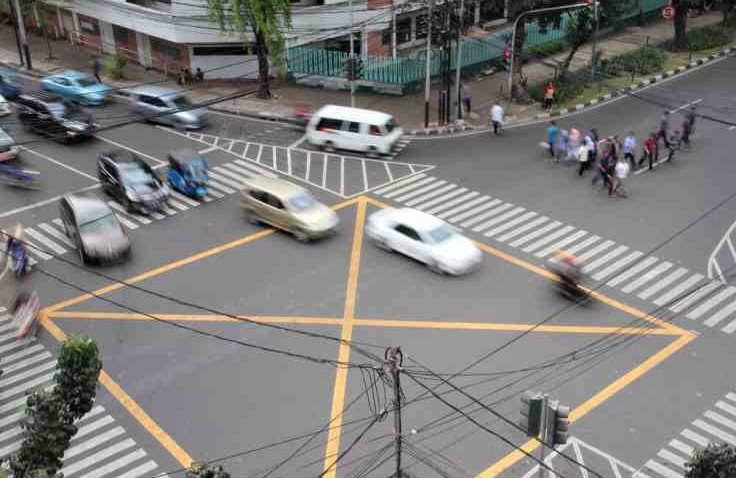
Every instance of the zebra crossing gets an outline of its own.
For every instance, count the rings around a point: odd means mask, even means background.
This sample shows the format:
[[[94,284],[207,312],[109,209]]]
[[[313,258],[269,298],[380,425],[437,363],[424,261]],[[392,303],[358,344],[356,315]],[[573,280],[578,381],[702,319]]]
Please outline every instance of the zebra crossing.
[[[520,206],[471,190],[422,172],[372,191],[377,195],[400,205],[415,208],[437,216],[455,225],[516,249],[537,259],[555,262],[554,251],[563,249],[575,254],[586,263],[582,271],[596,281],[651,302],[661,309],[656,312],[661,315],[667,311],[680,314],[692,321],[701,321],[706,327],[717,328],[728,335],[736,332],[736,288],[665,260],[604,238],[570,224],[566,224]]]
[[[657,458],[649,460],[645,463],[644,467],[651,478],[684,478],[685,465],[693,455],[696,449],[705,447],[710,443],[727,443],[736,447],[736,393],[729,392],[687,427],[683,429],[677,437],[671,441],[657,453]],[[631,478],[646,478],[643,474],[637,473]]]
[[[111,208],[123,227],[128,230],[134,230],[140,227],[166,218],[235,193],[241,190],[249,180],[259,175],[277,178],[275,174],[241,159],[211,167],[209,173],[208,193],[201,201],[183,195],[173,190],[167,205],[159,212],[155,211],[146,216],[127,211],[121,204],[100,193],[100,197],[104,199]],[[58,218],[24,227],[24,240],[28,245],[28,254],[31,265],[35,265],[40,261],[46,261],[75,249],[74,243],[67,237],[62,220]],[[6,241],[0,241],[0,249],[4,249]]]
[[[130,436],[128,432],[112,417],[102,405],[97,404],[81,419],[76,423],[78,430],[63,458],[63,476],[71,478],[136,478],[155,475],[167,478],[158,465]],[[23,437],[20,421],[23,417],[27,394],[35,390],[52,388],[56,362],[54,356],[31,335],[22,341],[16,341],[12,317],[4,307],[0,307],[0,362],[3,373],[0,379],[0,459],[5,460],[20,449]]]

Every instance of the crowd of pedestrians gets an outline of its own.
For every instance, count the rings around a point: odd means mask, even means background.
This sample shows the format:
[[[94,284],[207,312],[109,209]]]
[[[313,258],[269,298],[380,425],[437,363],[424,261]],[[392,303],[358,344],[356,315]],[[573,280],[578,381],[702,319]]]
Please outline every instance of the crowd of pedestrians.
[[[600,183],[602,187],[607,188],[609,197],[627,197],[626,183],[630,173],[644,167],[652,170],[660,160],[660,153],[664,152],[662,156],[664,162],[671,162],[682,148],[690,149],[690,138],[694,130],[696,115],[696,107],[692,105],[685,115],[680,129],[670,130],[670,111],[665,111],[658,123],[655,131],[645,137],[639,150],[637,137],[634,131],[629,131],[623,139],[616,135],[601,138],[595,127],[583,133],[573,125],[569,130],[560,128],[554,120],[547,127],[545,140],[542,144],[547,150],[552,161],[578,162],[577,174],[581,178],[589,168],[595,172],[592,181],[594,186]],[[638,162],[636,155],[640,152]]]

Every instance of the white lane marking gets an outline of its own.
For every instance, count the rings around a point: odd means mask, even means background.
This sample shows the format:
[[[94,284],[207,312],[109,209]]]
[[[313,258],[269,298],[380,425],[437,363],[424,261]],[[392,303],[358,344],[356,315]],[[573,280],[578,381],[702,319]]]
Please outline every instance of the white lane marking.
[[[73,436],[71,441],[75,442],[87,435],[109,424],[114,423],[114,419],[109,415],[107,415],[95,421],[78,428],[77,433]]]
[[[63,221],[59,218],[54,218],[56,219],[52,219],[51,223],[52,222],[58,226],[59,228],[63,230],[64,228]]]
[[[569,225],[563,227],[548,235],[523,248],[523,252],[530,253],[546,245],[550,242],[556,240],[564,235],[569,233],[575,229],[574,227]]]
[[[23,240],[28,246],[28,253],[34,255],[38,256],[41,260],[50,260],[53,256],[47,253],[41,248],[37,245],[30,241],[27,238]]]
[[[736,430],[736,422],[727,418],[724,416],[710,410],[709,410],[704,413],[705,417],[726,427],[732,430]]]
[[[414,189],[425,185],[429,183],[437,180],[435,177],[429,176],[411,184],[402,187],[384,194],[384,197],[389,198],[399,195]]]
[[[480,205],[464,212],[451,217],[447,218],[448,221],[455,223],[472,216],[484,210],[488,209],[497,205],[502,202],[498,199],[493,199],[488,202]]]
[[[494,216],[503,212],[515,206],[510,203],[504,203],[492,209],[470,219],[470,220],[463,222],[460,226],[464,228],[468,228],[477,224],[490,217]]]
[[[272,172],[255,165],[248,161],[238,159],[232,162],[238,165],[255,172],[261,175],[269,177],[274,179],[279,177],[278,175]]]
[[[95,436],[93,440],[89,440],[67,450],[63,456],[64,461],[68,460],[71,458],[84,452],[92,449],[126,432],[120,425],[107,431],[100,435]]]
[[[271,149],[272,151],[272,169],[277,170],[278,172],[277,153],[277,148],[274,144]]]
[[[424,203],[417,205],[416,208],[424,211],[429,214],[433,214],[436,212],[448,207],[447,200],[453,198],[466,192],[468,188],[459,188],[451,191]],[[443,188],[443,192],[447,191],[447,188]],[[454,204],[453,200],[449,202]],[[473,197],[472,193],[469,197]]]
[[[44,231],[49,234],[53,236],[58,240],[62,242],[70,248],[75,249],[76,247],[68,237],[61,231],[47,223],[39,223],[37,226]]]
[[[44,351],[19,361],[3,368],[3,373],[11,373],[17,370],[20,370],[35,363],[46,360],[51,360],[54,364],[53,357],[50,353]],[[12,355],[14,355],[15,359],[23,357],[24,350]],[[3,363],[9,363],[11,359],[3,357]],[[13,324],[9,325],[14,328]]]
[[[711,327],[717,324],[725,318],[736,310],[736,301],[734,301],[724,307],[707,319],[704,323],[707,326]],[[730,326],[727,325],[724,329]]]
[[[515,207],[515,208],[485,222],[471,229],[476,232],[481,232],[499,223],[518,215],[519,214],[523,213],[526,209],[522,207]]]
[[[457,185],[450,183],[448,185],[446,181],[440,181],[431,184],[427,187],[422,188],[418,191],[414,191],[401,197],[405,199],[395,198],[396,202],[405,202],[405,205],[409,207],[415,207],[421,210],[420,203],[427,202],[431,202],[431,204],[438,204],[435,202],[428,201],[432,198],[459,187]],[[413,198],[411,200],[407,201],[405,200],[410,198]]]
[[[696,273],[686,279],[652,302],[658,306],[662,306],[672,301],[684,293],[705,277]]]
[[[193,207],[199,206],[201,203],[174,190],[170,190],[170,194],[179,201],[186,203]]]
[[[479,192],[471,191],[442,204],[425,211],[429,213],[436,215],[440,218],[444,218],[450,215],[483,201],[483,196],[470,201],[472,199],[479,195]],[[464,204],[459,207],[452,207],[460,203]],[[462,190],[467,191],[467,188],[461,188]],[[446,211],[447,208],[451,208]]]
[[[146,451],[139,449],[133,452],[115,460],[78,478],[100,478],[110,473],[144,457],[147,456]]]
[[[167,163],[146,153],[124,145],[115,141],[98,135],[95,135],[96,138],[113,145],[127,150],[136,154],[140,156],[148,159],[156,163],[161,166],[165,166]]]
[[[62,247],[58,244],[38,231],[30,227],[26,227],[25,232],[43,245],[52,250],[56,254],[60,255],[66,253],[66,249]]]
[[[36,378],[10,389],[4,390],[0,394],[0,399],[4,400],[13,396],[24,392],[37,386],[46,384],[53,380],[54,373],[50,373]],[[0,457],[4,455],[0,453]]]
[[[687,459],[679,456],[665,449],[661,449],[657,455],[661,458],[668,461],[673,464],[680,468],[684,468]]]
[[[116,203],[112,202],[107,203],[114,209],[118,211],[115,215],[119,222],[125,226],[129,229],[133,230],[138,228],[139,226],[125,216],[126,212],[124,212],[124,208]]]
[[[305,181],[310,182],[311,161],[311,151],[307,151],[307,161],[305,175]]]
[[[242,188],[246,186],[251,178],[248,174],[247,176],[242,175],[239,171],[232,170],[227,168],[219,167],[221,166],[217,166],[213,168],[218,173],[227,177],[240,183]]]
[[[619,270],[627,265],[643,256],[643,253],[639,251],[634,251],[629,254],[623,258],[616,261],[592,276],[595,281],[600,281],[613,274]]]
[[[344,196],[345,186],[345,157],[341,155],[340,160],[340,195]]]
[[[96,183],[100,181],[95,177],[80,170],[64,163],[54,159],[44,154],[30,149],[24,146],[20,146],[20,149],[27,151],[39,157],[57,165],[68,170],[90,179]]]
[[[582,271],[585,273],[589,273],[595,270],[601,266],[607,263],[611,260],[619,256],[628,250],[628,246],[621,245],[598,258],[588,263],[583,267]]]
[[[727,129],[730,131],[732,131],[732,130],[736,129],[736,126],[731,126]]]
[[[550,245],[545,248],[538,251],[534,254],[537,257],[542,258],[556,251],[556,250],[560,250],[569,244],[574,242],[583,237],[588,233],[584,230],[579,230],[571,235],[564,238],[557,242]]]
[[[110,207],[118,211],[124,215],[135,219],[143,224],[150,224],[153,222],[146,217],[132,212],[127,211],[124,207],[115,201],[111,201],[106,202]]]
[[[386,171],[386,173],[389,179],[389,182],[393,181],[394,179],[391,171],[388,162],[384,162],[384,167]],[[414,173],[413,168],[410,168],[410,170],[413,174]]]
[[[542,224],[548,221],[550,219],[545,216],[541,216],[532,221],[525,224],[512,230],[496,239],[500,242],[505,242],[521,234]]]
[[[554,221],[547,224],[542,227],[531,232],[517,239],[510,243],[510,246],[517,247],[522,245],[557,228],[563,224],[558,221]]]
[[[231,186],[237,190],[243,189],[243,184],[230,179],[224,176],[213,171],[210,171],[210,176],[214,178],[218,181]]]
[[[683,475],[673,471],[671,469],[664,466],[653,460],[650,460],[646,462],[645,466],[658,474],[662,475],[666,478],[683,478]]]
[[[701,304],[685,316],[696,321],[699,318],[705,313],[727,298],[736,293],[736,288],[729,286],[728,287]]]
[[[688,456],[692,456],[696,450],[694,448],[676,439],[674,439],[668,444],[673,448],[683,453]]]
[[[439,180],[430,183],[422,187],[416,189],[410,192],[397,197],[393,200],[396,202],[403,202],[416,196],[421,195],[428,191],[431,191],[444,185],[448,182],[443,180]],[[452,187],[457,187],[453,184],[451,184]],[[389,197],[388,195],[385,197]]]
[[[640,262],[636,264],[622,273],[616,276],[607,282],[607,285],[614,287],[632,277],[660,260],[655,257],[649,256]]]
[[[198,154],[203,155],[217,150],[220,149],[218,146],[212,146],[198,151]]]
[[[696,100],[686,103],[683,105],[675,109],[671,110],[670,109],[670,114],[677,112],[681,110],[697,104],[703,101],[702,99],[696,99]]]
[[[733,416],[736,416],[736,407],[733,406],[725,402],[719,400],[715,405],[718,408],[728,413]]]
[[[693,425],[710,434],[732,445],[736,446],[736,437],[728,433],[727,433],[712,425],[699,419],[693,421]]]
[[[600,240],[601,239],[598,235],[589,236],[589,237],[583,241],[565,250],[571,254],[575,254]],[[550,260],[550,262],[554,263],[558,262],[559,258],[557,256],[553,256]]]
[[[597,245],[593,248],[578,256],[579,260],[584,262],[612,246],[615,244],[614,241],[609,240],[605,240],[604,242]]]
[[[186,205],[170,197],[168,200],[168,204],[173,205],[175,208],[181,210],[179,211],[184,211],[189,209],[190,208]]]
[[[222,191],[227,194],[231,194],[236,191],[224,185],[210,179],[209,182],[209,193],[217,197],[216,194],[219,194],[215,191],[218,189]],[[225,196],[220,195],[220,198]]]
[[[256,159],[256,162],[260,164],[260,162],[263,150],[263,144],[259,144],[259,147]]]
[[[306,134],[302,136],[297,140],[288,146],[289,149],[297,148],[306,138]]]
[[[123,474],[118,476],[117,478],[138,478],[143,475],[148,473],[159,466],[153,461],[149,461]],[[168,478],[168,475],[156,475],[162,478]]]
[[[160,206],[160,210],[170,216],[177,214],[177,211],[173,209],[166,203],[165,203]],[[151,215],[153,215],[153,212],[151,212]]]
[[[681,435],[687,438],[701,447],[705,447],[709,444],[709,440],[697,433],[691,430],[686,428],[681,433]]]
[[[646,283],[652,280],[659,275],[663,273],[672,267],[672,263],[668,262],[663,262],[627,285],[621,290],[626,293],[632,292]]]
[[[405,179],[402,179],[387,186],[373,191],[376,195],[377,194],[381,195],[389,191],[407,184],[418,180],[424,178],[427,174],[421,173]]]
[[[95,464],[115,454],[135,446],[135,441],[130,438],[128,438],[122,441],[97,452],[83,459],[64,467],[61,471],[65,476],[70,476]]]
[[[361,161],[361,166],[363,177],[363,182],[364,186],[363,189],[366,190],[369,188],[367,174],[366,162],[365,161]]]
[[[496,227],[491,230],[484,233],[484,236],[488,237],[492,237],[495,235],[505,231],[517,225],[537,216],[538,214],[532,211],[530,211],[514,219]]]

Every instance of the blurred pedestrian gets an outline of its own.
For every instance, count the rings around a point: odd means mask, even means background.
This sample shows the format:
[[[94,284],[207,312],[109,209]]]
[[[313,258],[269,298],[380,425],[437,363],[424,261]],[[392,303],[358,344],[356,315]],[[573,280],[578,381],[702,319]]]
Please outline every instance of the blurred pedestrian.
[[[656,150],[657,146],[656,135],[652,133],[645,141],[643,147],[643,154],[639,161],[638,166],[641,167],[644,161],[648,159],[649,170],[653,170],[653,163]]]
[[[598,161],[596,165],[597,175],[593,178],[592,183],[595,187],[600,180],[603,184],[601,185],[604,187],[610,183],[609,178],[609,174],[611,150],[611,146],[608,140],[604,139],[599,142],[598,149],[600,152]]]
[[[552,121],[548,127],[546,132],[547,136],[547,142],[549,149],[550,157],[557,159],[556,153],[557,147],[557,141],[559,134],[559,128],[556,123],[556,121]]]
[[[470,113],[471,109],[471,94],[470,87],[463,82],[460,84],[461,90],[461,94],[465,107],[467,113]]]
[[[184,81],[185,85],[189,85],[193,83],[193,76],[190,68],[186,67],[185,69],[184,67]]]
[[[609,190],[609,196],[615,193],[622,197],[627,197],[627,192],[625,188],[625,183],[631,168],[629,163],[626,159],[622,158],[616,162],[614,173],[614,178],[615,184],[612,189]]]
[[[636,146],[636,137],[634,132],[630,131],[624,140],[623,147],[624,159],[630,162],[631,169],[636,169],[636,162],[635,158]]]
[[[560,131],[559,143],[558,147],[559,149],[556,161],[559,161],[559,158],[566,158],[568,154],[570,148],[569,137],[569,133],[565,128]]]
[[[570,128],[569,143],[570,147],[568,151],[567,160],[575,160],[577,152],[582,142],[582,137],[580,131],[574,127]]]
[[[676,151],[680,149],[681,141],[681,136],[679,131],[675,131],[670,137],[668,141],[668,155],[666,161],[669,162],[674,159]]]
[[[92,65],[93,71],[95,78],[98,83],[101,83],[102,81],[100,74],[102,70],[102,65],[99,59],[100,58],[95,57],[93,60],[93,64]]]
[[[504,119],[504,111],[503,107],[498,104],[498,101],[495,101],[493,106],[492,106],[490,115],[494,133],[496,135],[500,134]]]
[[[659,161],[659,140],[662,139],[664,146],[668,148],[669,126],[669,111],[665,110],[661,118],[656,130],[656,136],[655,161]]]
[[[682,145],[686,147],[688,152],[690,149],[690,144],[691,126],[689,121],[687,118],[683,121],[682,128],[682,132],[681,137]]]
[[[195,80],[200,83],[203,82],[204,78],[204,73],[199,66],[196,69],[195,76]]]
[[[581,178],[587,168],[590,162],[589,150],[586,144],[581,144],[578,149],[577,156],[578,164],[579,162],[578,174]]]
[[[545,87],[543,92],[544,102],[544,108],[548,113],[551,109],[554,98],[555,91],[555,87],[553,81],[549,81]]]
[[[614,135],[611,139],[612,147],[612,152],[614,161],[616,161],[622,156],[623,152],[623,145],[621,140],[618,135]]]
[[[592,164],[594,164],[597,158],[597,145],[592,132],[589,132],[585,137],[584,142],[588,155],[588,159],[586,169]]]
[[[689,111],[686,116],[686,120],[688,123],[690,128],[689,130],[690,134],[693,134],[695,130],[695,123],[697,115],[696,110],[696,106],[692,104]]]
[[[177,82],[180,85],[184,85],[186,80],[185,70],[184,67],[181,67],[178,75]]]

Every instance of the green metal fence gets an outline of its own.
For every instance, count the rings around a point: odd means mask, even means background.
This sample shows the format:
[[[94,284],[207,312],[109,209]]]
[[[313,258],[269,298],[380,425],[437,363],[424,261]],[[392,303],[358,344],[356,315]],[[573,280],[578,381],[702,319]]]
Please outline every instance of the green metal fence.
[[[424,52],[420,52],[417,56],[392,58],[388,57],[370,56],[363,63],[362,80],[383,84],[400,85],[405,88],[424,80],[426,72],[426,64]],[[350,53],[305,47],[293,47],[288,50],[287,58],[289,72],[294,74],[345,78],[343,66]],[[502,57],[504,46],[510,37],[510,29],[497,32],[485,37],[472,38],[463,40],[462,53],[462,68],[482,65]],[[543,29],[535,22],[528,22],[525,29],[524,50],[563,39],[566,26],[573,14],[564,14],[559,27]],[[667,4],[668,0],[642,0],[640,4],[624,15],[624,20],[633,18],[641,14],[653,13]],[[439,75],[440,71],[439,55],[432,55],[430,68],[431,76]],[[451,56],[451,68],[455,69],[457,61],[456,55]]]

